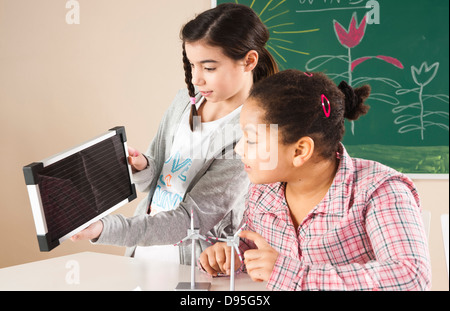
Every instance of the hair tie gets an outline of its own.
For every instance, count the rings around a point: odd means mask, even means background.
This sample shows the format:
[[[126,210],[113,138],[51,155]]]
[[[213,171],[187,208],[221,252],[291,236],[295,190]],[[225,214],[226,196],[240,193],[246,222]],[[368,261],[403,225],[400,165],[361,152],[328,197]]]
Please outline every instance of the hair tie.
[[[324,113],[327,118],[330,116],[331,110],[331,106],[329,101],[325,95],[323,93],[321,96],[322,106]],[[325,99],[328,105],[328,110],[327,112],[325,106],[324,102],[324,98]]]
[[[356,105],[359,101],[357,96],[354,91],[354,90],[351,86],[346,83],[346,81],[341,81],[341,82],[338,86],[338,87],[345,96],[346,101],[345,99],[346,104],[345,107],[350,109]]]
[[[358,109],[358,107],[362,101],[362,100],[355,92],[353,88],[349,85],[348,85],[346,81],[341,81],[341,82],[338,86],[338,87],[344,95],[345,97],[344,105],[345,109],[344,113],[344,117],[348,119],[353,120],[355,119],[355,114]]]
[[[194,97],[190,97],[190,101],[191,105],[195,105],[196,103],[196,98]]]
[[[313,75],[313,74],[308,72],[304,72],[305,75],[309,77],[312,77]]]

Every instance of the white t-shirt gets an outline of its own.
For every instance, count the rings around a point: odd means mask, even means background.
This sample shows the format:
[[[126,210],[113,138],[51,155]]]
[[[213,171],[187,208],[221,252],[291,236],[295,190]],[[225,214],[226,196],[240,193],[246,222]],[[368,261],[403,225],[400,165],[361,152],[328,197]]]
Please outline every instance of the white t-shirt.
[[[183,199],[187,188],[192,180],[200,170],[204,164],[206,155],[210,145],[210,139],[213,133],[225,126],[233,117],[240,113],[242,105],[228,115],[220,119],[210,122],[201,123],[201,129],[191,132],[189,125],[189,111],[183,115],[181,122],[176,133],[169,157],[165,162],[157,183],[151,204],[151,211],[150,216],[175,209]],[[172,245],[164,245],[162,246],[137,247],[135,251],[135,258],[140,258],[160,260],[179,263],[179,248]],[[198,109],[204,101],[203,96],[196,106]]]

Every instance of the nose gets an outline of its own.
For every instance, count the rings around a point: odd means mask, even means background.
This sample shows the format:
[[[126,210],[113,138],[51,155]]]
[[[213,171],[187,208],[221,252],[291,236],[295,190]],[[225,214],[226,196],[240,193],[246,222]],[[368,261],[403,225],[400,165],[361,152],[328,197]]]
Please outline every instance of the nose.
[[[199,86],[204,85],[205,82],[204,81],[201,70],[197,69],[194,66],[192,69],[192,79],[191,81],[193,85]]]

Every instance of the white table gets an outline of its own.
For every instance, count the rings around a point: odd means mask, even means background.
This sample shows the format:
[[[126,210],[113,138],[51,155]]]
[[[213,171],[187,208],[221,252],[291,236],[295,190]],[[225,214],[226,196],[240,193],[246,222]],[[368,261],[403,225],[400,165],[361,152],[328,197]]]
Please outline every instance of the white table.
[[[89,290],[123,290],[127,291],[138,290],[173,291],[179,282],[190,282],[190,266],[180,265],[164,262],[145,262],[132,258],[114,255],[89,252],[85,252],[0,269],[0,291],[17,290],[51,290],[66,291]],[[254,283],[246,273],[235,275],[235,287],[237,291],[266,291],[265,283]],[[196,282],[211,282],[211,291],[229,291],[229,277],[211,278],[206,274],[196,269]]]

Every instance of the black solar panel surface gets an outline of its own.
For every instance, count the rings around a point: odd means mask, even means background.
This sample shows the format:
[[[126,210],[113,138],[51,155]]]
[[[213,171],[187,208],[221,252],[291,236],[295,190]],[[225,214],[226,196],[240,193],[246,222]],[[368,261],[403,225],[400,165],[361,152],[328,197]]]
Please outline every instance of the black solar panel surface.
[[[126,155],[120,137],[116,135],[48,166],[38,173],[38,183],[48,230],[52,240],[55,241],[129,197],[132,193],[127,165]]]

